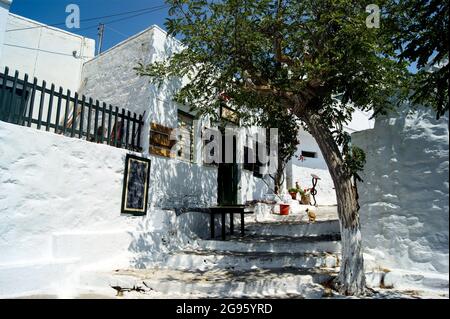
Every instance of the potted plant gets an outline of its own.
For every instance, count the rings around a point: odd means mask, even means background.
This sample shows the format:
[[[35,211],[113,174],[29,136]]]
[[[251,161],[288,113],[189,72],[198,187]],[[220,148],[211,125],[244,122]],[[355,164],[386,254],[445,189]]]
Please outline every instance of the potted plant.
[[[294,187],[289,189],[288,190],[288,191],[294,201],[295,200],[297,199],[297,192],[298,194],[301,190],[301,188],[298,182],[297,181],[294,189]]]
[[[300,192],[301,200],[300,198],[300,203],[304,205],[310,205],[311,201],[310,195],[310,188],[306,188],[304,189],[300,189],[299,194]]]
[[[288,191],[291,196],[293,200],[296,200],[297,196],[297,193],[301,190],[297,188],[291,188],[289,189],[288,190]]]

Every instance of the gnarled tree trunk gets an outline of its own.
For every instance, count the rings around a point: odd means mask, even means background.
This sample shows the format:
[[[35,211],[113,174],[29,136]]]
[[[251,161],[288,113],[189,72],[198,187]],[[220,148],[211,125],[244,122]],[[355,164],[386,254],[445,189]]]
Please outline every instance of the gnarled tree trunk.
[[[330,128],[321,120],[319,114],[311,114],[300,116],[308,127],[308,129],[317,142],[328,166],[335,188],[337,198],[338,210],[338,214],[340,222],[341,230],[342,257],[337,285],[339,292],[345,295],[360,295],[365,293],[365,280],[363,254],[361,239],[360,226],[358,197],[357,190],[352,177],[346,169],[345,164],[338,146],[333,138]]]

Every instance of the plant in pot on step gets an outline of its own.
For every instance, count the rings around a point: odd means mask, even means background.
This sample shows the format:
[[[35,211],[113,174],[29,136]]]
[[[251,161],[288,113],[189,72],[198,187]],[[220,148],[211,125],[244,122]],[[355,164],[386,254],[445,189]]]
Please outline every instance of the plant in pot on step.
[[[290,188],[288,191],[290,194],[293,200],[296,200],[297,199],[297,195],[301,190],[301,188],[298,182],[296,182],[295,188]]]
[[[291,196],[293,200],[296,200],[297,196],[297,193],[301,190],[297,188],[289,188],[288,191]]]

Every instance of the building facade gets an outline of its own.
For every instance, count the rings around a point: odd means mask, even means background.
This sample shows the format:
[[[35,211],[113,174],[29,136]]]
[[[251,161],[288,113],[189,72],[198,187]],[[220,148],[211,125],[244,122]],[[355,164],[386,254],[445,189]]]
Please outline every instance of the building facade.
[[[37,22],[11,13],[5,14],[0,20],[5,25],[3,33],[0,26],[0,42],[2,45],[0,59],[0,71],[7,67],[14,72],[16,70],[22,74],[28,74],[30,79],[37,78],[42,81],[43,79],[49,84],[54,84],[58,87],[61,86],[65,89],[69,89],[74,92],[78,90],[80,85],[82,68],[83,64],[94,57],[95,53],[95,41],[91,39]]]

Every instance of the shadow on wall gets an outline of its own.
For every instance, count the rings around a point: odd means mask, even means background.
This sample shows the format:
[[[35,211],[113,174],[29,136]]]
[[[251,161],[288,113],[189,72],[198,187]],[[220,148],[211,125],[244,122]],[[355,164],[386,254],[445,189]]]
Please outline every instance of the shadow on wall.
[[[136,230],[130,233],[132,240],[128,250],[132,255],[130,266],[136,268],[144,268],[155,262],[160,261],[171,252],[182,249],[191,243],[195,238],[208,236],[209,228],[209,215],[201,213],[188,212],[181,214],[184,209],[191,207],[205,208],[217,204],[217,168],[203,167],[176,159],[168,159],[156,156],[150,156],[151,162],[151,170],[149,192],[149,209],[146,218],[138,225]]]
[[[149,197],[149,202],[152,207],[171,209],[186,207],[205,207],[217,204],[217,172],[216,168],[203,167],[176,159],[167,159],[155,156],[151,156],[152,164],[151,171]]]

